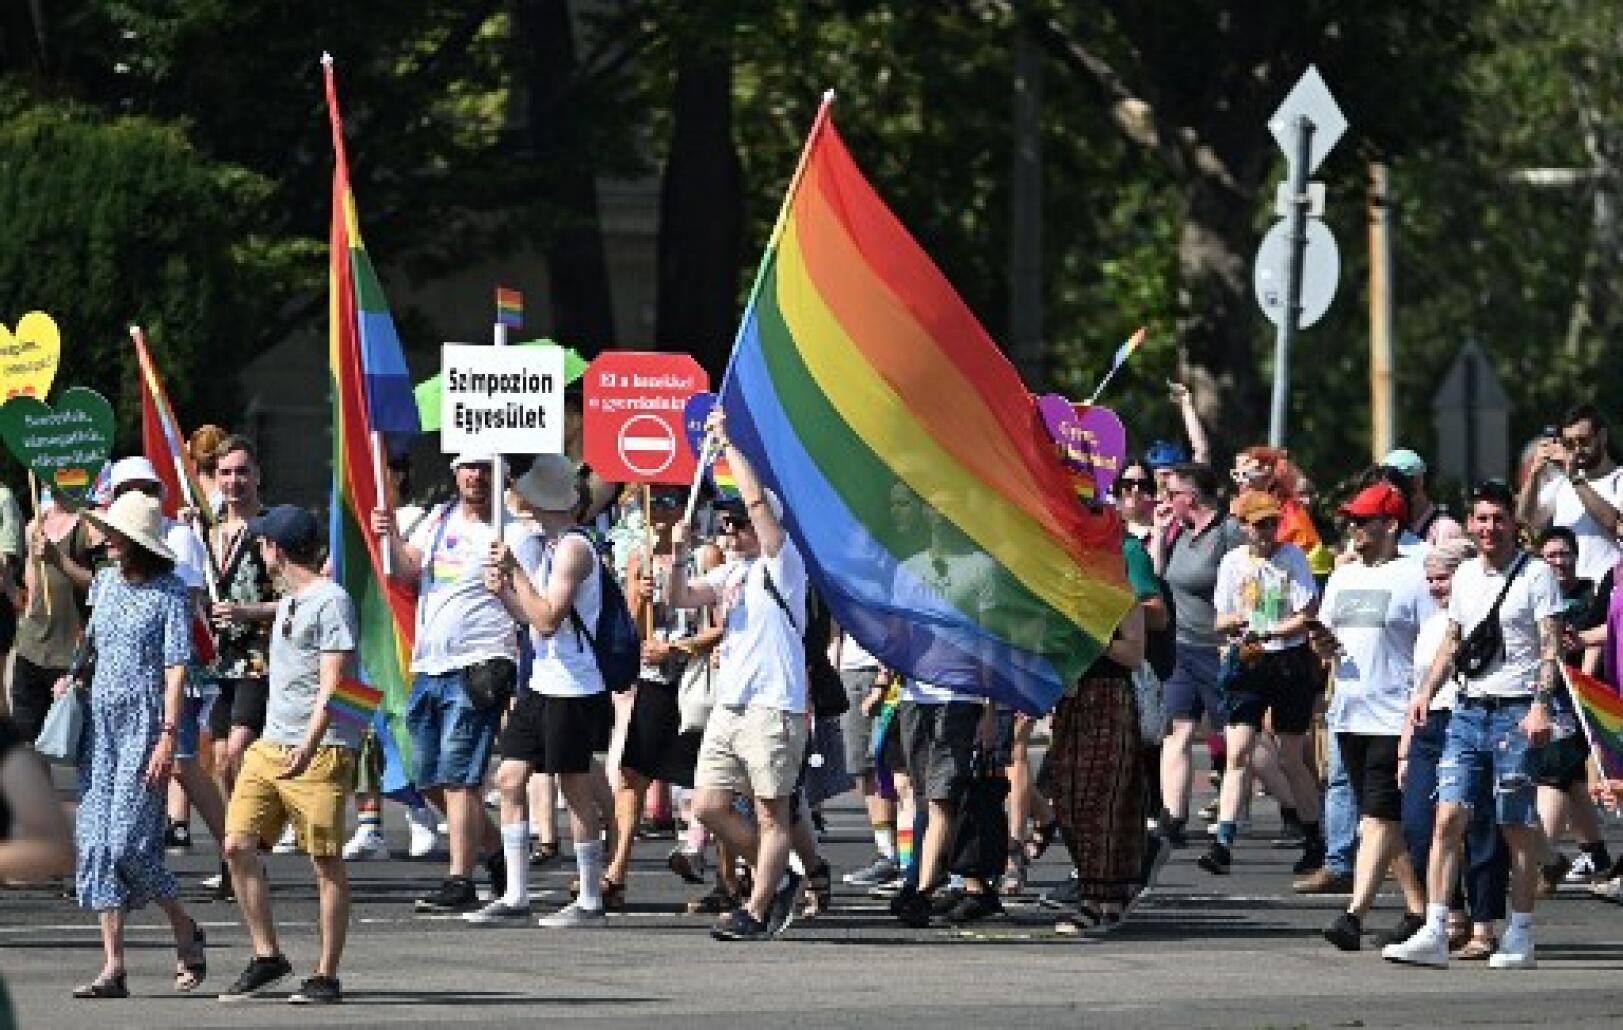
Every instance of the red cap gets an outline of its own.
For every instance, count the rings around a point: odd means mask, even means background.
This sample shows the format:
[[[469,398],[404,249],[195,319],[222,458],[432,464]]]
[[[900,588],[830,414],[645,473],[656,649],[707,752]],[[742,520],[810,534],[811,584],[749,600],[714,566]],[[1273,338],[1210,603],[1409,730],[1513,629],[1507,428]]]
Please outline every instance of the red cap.
[[[1403,522],[1407,520],[1408,506],[1404,496],[1388,482],[1377,482],[1363,489],[1339,509],[1341,514],[1358,517],[1378,517],[1391,518]]]

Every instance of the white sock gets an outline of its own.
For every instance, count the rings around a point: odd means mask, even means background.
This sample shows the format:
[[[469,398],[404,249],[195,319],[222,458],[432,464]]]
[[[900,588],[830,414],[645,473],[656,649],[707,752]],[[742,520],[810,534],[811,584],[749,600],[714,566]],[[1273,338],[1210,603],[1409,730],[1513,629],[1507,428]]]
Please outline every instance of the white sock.
[[[603,907],[601,884],[604,865],[604,849],[602,843],[594,841],[589,843],[576,843],[574,849],[580,885],[578,901],[582,908],[597,910]]]
[[[1514,931],[1519,931],[1531,933],[1533,928],[1533,912],[1511,912],[1509,918],[1509,930]]]
[[[522,907],[528,904],[528,859],[529,827],[526,820],[515,823],[502,825],[500,830],[507,875],[506,893],[501,900],[509,906]]]
[[[1448,911],[1448,906],[1444,904],[1428,904],[1426,909],[1427,927],[1439,933],[1446,934]]]

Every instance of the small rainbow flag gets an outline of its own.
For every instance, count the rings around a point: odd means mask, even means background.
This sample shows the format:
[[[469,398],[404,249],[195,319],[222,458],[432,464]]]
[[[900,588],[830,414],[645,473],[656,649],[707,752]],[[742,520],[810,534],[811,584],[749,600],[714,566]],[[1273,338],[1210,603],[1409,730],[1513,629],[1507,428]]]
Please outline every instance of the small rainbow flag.
[[[1146,335],[1146,327],[1140,327],[1133,335],[1120,345],[1113,358],[1112,370],[1121,367],[1143,342]]]
[[[352,723],[364,728],[370,726],[383,699],[382,691],[353,678],[342,679],[330,699],[328,706],[332,718],[339,721]]]
[[[498,286],[495,291],[496,301],[496,319],[498,324],[516,328],[523,325],[523,296],[520,291],[506,287]]]
[[[1570,665],[1564,667],[1569,689],[1580,710],[1580,715],[1587,727],[1592,746],[1606,753],[1607,768],[1615,768],[1623,763],[1623,699],[1602,681]]]

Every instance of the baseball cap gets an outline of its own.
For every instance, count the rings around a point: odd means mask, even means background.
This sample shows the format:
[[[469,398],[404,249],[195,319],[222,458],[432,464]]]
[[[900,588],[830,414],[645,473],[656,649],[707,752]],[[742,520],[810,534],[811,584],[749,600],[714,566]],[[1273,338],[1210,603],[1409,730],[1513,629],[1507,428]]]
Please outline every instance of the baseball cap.
[[[763,487],[763,497],[774,518],[781,523],[784,516],[784,511],[782,503],[778,496],[772,489]],[[739,498],[730,498],[717,504],[716,511],[741,516],[747,515],[747,506],[740,496]]]
[[[463,467],[482,465],[493,465],[495,458],[491,453],[474,451],[459,453],[453,459],[450,466],[453,471]]]
[[[1420,455],[1411,449],[1399,448],[1391,451],[1379,462],[1383,466],[1392,468],[1411,476],[1424,474],[1427,470],[1427,465]]]
[[[307,550],[319,542],[320,526],[314,515],[304,508],[288,504],[279,504],[269,509],[261,515],[249,520],[248,527],[250,531],[275,543],[279,546],[291,550]]]
[[[1407,519],[1407,503],[1400,491],[1387,482],[1376,482],[1363,489],[1338,509],[1341,514],[1356,517],[1368,517],[1391,518],[1401,522]]]
[[[156,469],[150,460],[143,456],[130,456],[121,459],[114,463],[110,472],[109,491],[115,496],[123,486],[136,482],[150,482],[157,483],[161,486],[162,482]]]
[[[1232,501],[1231,512],[1234,517],[1248,524],[1253,524],[1268,518],[1278,518],[1282,513],[1279,501],[1270,493],[1263,490],[1244,490]]]
[[[1150,446],[1145,456],[1145,463],[1154,471],[1189,461],[1188,452],[1176,442],[1165,440],[1156,440]]]

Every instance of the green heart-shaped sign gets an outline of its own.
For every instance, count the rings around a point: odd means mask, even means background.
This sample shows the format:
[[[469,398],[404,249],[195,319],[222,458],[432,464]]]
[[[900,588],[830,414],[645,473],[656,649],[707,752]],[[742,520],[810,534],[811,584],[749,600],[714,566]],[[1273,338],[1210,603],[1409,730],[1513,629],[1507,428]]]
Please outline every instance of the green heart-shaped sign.
[[[111,453],[114,436],[114,409],[105,397],[90,388],[72,387],[62,393],[54,407],[32,396],[17,396],[0,405],[0,435],[13,455],[56,491],[84,501]]]

